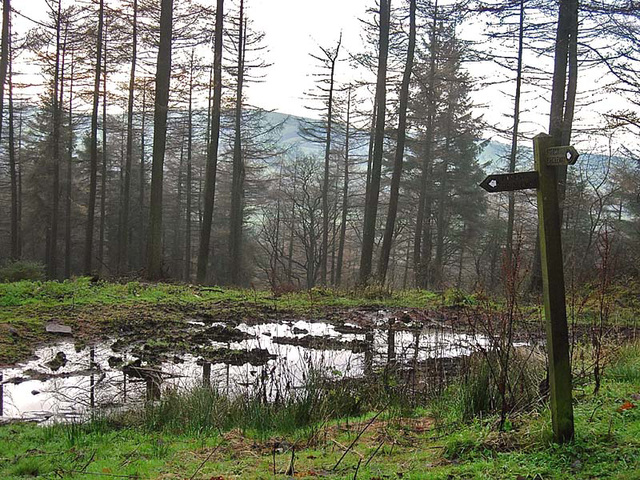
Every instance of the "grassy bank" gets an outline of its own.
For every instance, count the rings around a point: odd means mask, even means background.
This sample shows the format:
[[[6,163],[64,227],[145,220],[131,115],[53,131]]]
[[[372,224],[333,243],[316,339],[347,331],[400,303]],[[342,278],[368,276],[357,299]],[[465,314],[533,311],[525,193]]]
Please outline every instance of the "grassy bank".
[[[303,388],[300,395],[278,405],[268,405],[254,398],[229,399],[203,388],[184,395],[169,395],[159,404],[140,411],[88,423],[42,427],[20,424],[0,427],[0,478],[84,478],[241,479],[294,478],[371,479],[383,478],[436,479],[454,478],[539,479],[601,478],[640,479],[640,344],[632,344],[610,354],[601,391],[595,396],[590,378],[578,379],[575,391],[576,440],[562,447],[551,443],[549,411],[543,401],[526,410],[509,416],[503,432],[496,429],[498,417],[490,412],[467,419],[468,383],[453,384],[436,397],[408,400],[402,395],[388,396],[389,390],[345,384],[339,389]],[[367,399],[356,406],[356,398]]]
[[[447,301],[444,296],[418,290],[393,292],[380,288],[372,288],[347,291],[316,289],[276,295],[269,291],[231,289],[178,284],[92,282],[88,277],[62,282],[49,282],[25,281],[0,284],[0,365],[13,363],[27,357],[33,350],[34,345],[56,339],[45,331],[45,324],[51,321],[64,323],[74,328],[74,338],[82,342],[123,328],[153,328],[180,325],[190,318],[201,316],[222,321],[248,321],[264,318],[277,319],[289,316],[316,317],[335,310],[363,307],[380,308],[437,308]]]
[[[29,357],[36,345],[55,340],[56,336],[46,333],[45,324],[50,321],[67,324],[73,328],[75,342],[90,342],[105,335],[132,329],[143,335],[154,332],[178,329],[190,318],[201,317],[234,323],[261,320],[280,320],[287,317],[326,318],[352,308],[423,309],[434,311],[442,318],[458,318],[464,324],[463,316],[501,315],[504,309],[500,300],[491,300],[481,293],[469,294],[453,289],[440,293],[418,290],[393,291],[377,286],[345,290],[317,288],[310,290],[277,294],[264,290],[205,287],[191,285],[134,282],[118,283],[79,278],[62,282],[24,281],[0,284],[0,365],[11,364]],[[638,328],[637,301],[640,285],[633,283],[613,288],[604,296],[599,295],[596,287],[587,287],[568,296],[570,322],[587,328],[600,323],[601,305],[606,302],[607,317],[602,326],[614,325],[636,332]],[[520,304],[517,314],[519,324],[531,323],[534,329],[542,331],[539,301]]]

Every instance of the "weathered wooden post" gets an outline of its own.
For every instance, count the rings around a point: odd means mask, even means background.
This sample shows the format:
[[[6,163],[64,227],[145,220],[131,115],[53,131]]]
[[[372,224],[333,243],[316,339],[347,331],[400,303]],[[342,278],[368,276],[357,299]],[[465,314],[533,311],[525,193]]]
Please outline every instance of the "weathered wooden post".
[[[540,246],[542,269],[544,307],[546,325],[547,348],[549,360],[550,403],[554,436],[554,440],[559,443],[565,443],[574,437],[574,426],[568,330],[566,314],[566,307],[561,236],[561,223],[558,193],[557,166],[574,164],[578,155],[573,147],[551,147],[552,137],[545,134],[539,134],[533,139],[535,168],[539,175],[539,184],[537,192]]]
[[[547,348],[549,359],[550,403],[554,440],[559,443],[570,441],[574,435],[571,376],[563,265],[560,210],[557,189],[558,183],[556,166],[574,165],[579,155],[573,146],[552,146],[552,137],[543,133],[534,137],[534,151],[535,171],[488,175],[479,186],[491,193],[527,189],[537,189],[537,196],[542,268],[544,308],[546,323]]]

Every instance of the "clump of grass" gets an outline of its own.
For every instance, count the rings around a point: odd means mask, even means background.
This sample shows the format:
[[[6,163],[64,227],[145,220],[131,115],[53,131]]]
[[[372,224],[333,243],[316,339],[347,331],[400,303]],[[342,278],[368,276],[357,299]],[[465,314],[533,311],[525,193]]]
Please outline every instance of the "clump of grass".
[[[39,477],[43,472],[43,467],[40,459],[32,457],[27,457],[18,460],[16,464],[11,468],[10,474],[16,477]]]
[[[477,305],[478,301],[474,295],[470,295],[459,289],[455,288],[449,288],[444,292],[443,297],[443,304],[448,307],[456,308],[469,307]]]
[[[527,350],[514,350],[509,362],[505,386],[508,390],[507,395],[501,396],[499,378],[499,360],[496,354],[490,351],[483,354],[474,354],[466,360],[460,378],[430,402],[431,411],[439,425],[455,423],[467,423],[475,419],[499,413],[503,409],[502,401],[508,402],[504,411],[511,413],[528,411],[537,407],[541,402],[540,385],[545,377],[544,361],[537,355]]]
[[[632,343],[620,347],[613,362],[606,371],[606,374],[611,378],[619,381],[638,384],[640,381],[640,342]]]
[[[413,408],[412,399],[401,391],[401,385],[390,389],[375,378],[337,380],[324,372],[312,370],[306,373],[304,384],[295,388],[278,384],[276,398],[266,398],[265,390],[257,389],[249,393],[231,396],[209,387],[198,387],[188,390],[167,392],[160,401],[146,405],[141,421],[148,431],[178,434],[203,434],[236,429],[261,438],[274,434],[288,434],[315,428],[319,425],[331,420],[361,416],[369,412],[385,408],[391,416],[404,414]]]

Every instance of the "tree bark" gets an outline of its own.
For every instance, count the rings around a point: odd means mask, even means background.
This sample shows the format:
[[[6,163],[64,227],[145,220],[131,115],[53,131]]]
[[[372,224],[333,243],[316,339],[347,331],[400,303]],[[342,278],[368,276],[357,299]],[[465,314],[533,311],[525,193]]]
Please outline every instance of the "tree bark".
[[[384,144],[386,104],[386,79],[390,21],[390,0],[380,0],[380,22],[379,53],[376,92],[377,113],[373,155],[372,160],[371,179],[366,200],[363,231],[363,241],[360,265],[359,282],[364,285],[368,283],[372,270],[373,249],[375,240],[376,220],[378,205],[381,176],[382,161]]]
[[[350,123],[351,109],[352,91],[350,87],[348,93],[347,105],[345,138],[344,173],[342,199],[342,212],[339,237],[339,243],[335,282],[337,286],[341,286],[344,254],[344,250],[346,235],[346,228],[349,204],[348,199],[349,186],[350,136]]]
[[[321,284],[326,286],[327,276],[328,246],[329,226],[329,205],[328,194],[329,186],[331,145],[333,114],[333,103],[334,89],[335,69],[343,35],[341,33],[335,52],[331,52],[328,50],[323,50],[330,63],[329,96],[327,110],[327,124],[325,148],[324,161],[324,173],[322,189],[323,230],[322,235],[321,270]]]
[[[204,283],[206,279],[210,245],[211,229],[214,205],[217,168],[221,105],[222,75],[223,8],[225,0],[217,0],[214,42],[214,84],[213,107],[210,136],[207,154],[207,164],[205,181],[204,204],[204,210],[197,266],[197,283]]]
[[[146,126],[146,91],[147,87],[146,80],[143,84],[143,99],[141,116],[140,149],[139,180],[139,219],[138,217],[140,231],[138,234],[139,246],[138,244],[139,266],[146,265],[146,259],[147,249],[145,248],[146,234],[144,209],[145,209],[146,172],[145,157],[145,144],[146,136],[145,132]]]
[[[415,47],[416,33],[416,0],[410,0],[410,28],[406,62],[400,92],[399,119],[397,133],[397,140],[393,171],[392,175],[389,205],[381,252],[380,262],[378,268],[378,279],[380,283],[385,283],[392,244],[393,240],[399,200],[399,191],[402,172],[406,132],[408,98]]]
[[[231,285],[240,285],[242,276],[243,228],[243,214],[245,167],[242,149],[242,113],[244,69],[244,61],[246,34],[244,22],[244,1],[240,0],[240,5],[238,31],[237,81],[236,90],[235,123],[231,201],[229,245],[230,273],[229,278]]]
[[[54,70],[53,111],[52,148],[52,182],[51,205],[48,248],[46,266],[47,264],[47,277],[51,279],[55,279],[57,275],[57,256],[58,224],[60,185],[60,134],[61,112],[61,102],[59,97],[61,94],[63,81],[61,73],[61,67],[60,62],[64,62],[64,57],[63,48],[61,45],[61,31],[62,27],[61,10],[61,0],[59,0],[58,5],[56,21],[56,53]]]
[[[161,5],[160,30],[160,42],[157,61],[156,80],[156,96],[154,114],[154,129],[150,213],[149,234],[149,251],[147,261],[147,277],[152,280],[159,280],[162,276],[162,222],[163,170],[166,142],[168,105],[171,70],[171,54],[172,32],[173,0],[162,0]]]
[[[117,271],[121,273],[130,266],[126,260],[128,256],[129,222],[130,196],[131,174],[133,155],[133,129],[134,99],[137,57],[137,26],[138,0],[133,0],[132,48],[128,98],[127,125],[126,154],[125,161],[123,194],[121,224],[119,230],[119,241]]]
[[[11,260],[18,260],[20,256],[19,252],[18,193],[17,171],[16,166],[13,133],[13,103],[12,72],[9,72],[9,153],[11,193]],[[10,31],[11,9],[10,0],[3,0],[3,10],[2,31],[0,45],[1,50],[0,57],[0,139],[1,134],[3,119],[5,85],[7,77],[7,73],[10,68],[11,59],[10,55],[11,43]]]
[[[512,137],[510,154],[509,159],[509,173],[514,173],[516,166],[518,135],[519,126],[520,104],[522,77],[524,26],[525,11],[524,0],[520,0],[519,30],[518,35],[518,53],[517,64],[516,89],[514,103],[514,111]],[[513,263],[513,238],[515,211],[515,192],[509,192],[506,251],[506,258],[510,270]]]
[[[75,67],[74,62],[74,53],[72,49],[71,54],[71,65],[69,95],[69,105],[68,120],[69,128],[67,160],[66,183],[65,208],[65,269],[64,274],[65,278],[70,278],[72,269],[71,261],[72,257],[71,224],[72,185],[73,173],[74,132],[73,123],[73,96],[74,74]]]
[[[185,250],[184,277],[185,281],[190,282],[191,278],[191,248],[192,198],[192,151],[193,129],[193,82],[194,60],[194,51],[192,50],[191,55],[190,68],[189,91],[188,120],[187,160],[186,183],[186,202],[185,225]]]
[[[102,149],[100,203],[99,243],[98,248],[98,257],[100,262],[99,271],[103,272],[106,265],[104,253],[105,241],[106,205],[107,171],[107,76],[107,26],[105,21],[103,39],[104,37],[103,56],[103,89],[102,112]]]
[[[13,81],[12,57],[9,52],[11,49],[11,40],[9,32],[7,34],[7,41],[3,48],[3,54],[6,47],[9,75],[9,96],[8,100],[9,126],[9,156],[10,178],[11,200],[11,251],[10,255],[12,260],[19,260],[20,256],[19,231],[18,192],[18,181],[15,146],[14,129]],[[4,41],[4,23],[6,22],[6,27],[8,31],[10,27],[10,2],[7,0],[3,6],[4,9],[3,14],[7,16],[6,21],[3,15],[3,43]],[[0,123],[2,123],[2,114],[4,91],[4,79],[0,79],[3,86],[0,95]]]
[[[430,61],[428,81],[427,118],[427,126],[425,134],[425,148],[420,185],[414,244],[414,265],[416,288],[426,288],[428,281],[431,250],[430,245],[430,238],[431,232],[430,228],[431,200],[428,185],[433,162],[434,121],[435,113],[435,80],[437,64],[436,58],[437,42],[438,0],[434,4],[434,9],[431,29],[430,54]]]
[[[88,275],[92,274],[93,246],[94,222],[95,218],[95,208],[97,189],[97,141],[98,119],[98,107],[102,59],[102,53],[104,14],[104,0],[100,0],[98,24],[94,87],[92,105],[92,110],[90,140],[90,178],[87,221],[86,227],[84,257],[84,273]]]
[[[552,144],[558,146],[564,141],[570,141],[577,88],[577,68],[578,0],[560,0],[555,48],[554,71],[551,98],[549,133],[552,137]],[[542,288],[542,268],[538,232],[536,242],[532,272],[529,288],[529,292],[540,292]],[[566,188],[566,166],[558,168],[558,193],[560,204],[560,223],[562,224],[563,201]],[[567,88],[567,71],[569,65],[569,79]]]

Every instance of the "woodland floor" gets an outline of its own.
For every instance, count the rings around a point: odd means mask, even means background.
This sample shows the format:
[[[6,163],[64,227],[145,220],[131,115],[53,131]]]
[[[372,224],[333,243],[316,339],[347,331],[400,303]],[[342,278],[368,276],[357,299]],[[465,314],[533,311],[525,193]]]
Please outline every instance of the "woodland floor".
[[[574,387],[576,440],[562,447],[552,443],[548,407],[510,416],[503,432],[496,431],[497,419],[493,414],[465,423],[445,412],[455,390],[421,407],[408,410],[383,409],[360,417],[346,417],[285,432],[244,429],[194,432],[155,431],[114,419],[100,419],[84,424],[61,424],[45,427],[17,422],[0,427],[0,478],[103,479],[111,478],[188,479],[269,479],[302,478],[363,479],[497,478],[506,479],[589,478],[640,479],[640,344],[635,340],[639,310],[637,293],[623,292],[611,300],[615,308],[610,323],[629,343],[624,356],[614,355],[609,359],[600,391],[595,395],[592,378],[584,377]],[[406,310],[408,316],[426,321],[447,321],[462,328],[472,320],[501,310],[502,306],[481,296],[452,291],[437,294],[421,291],[391,292],[381,289],[341,292],[319,289],[275,296],[270,292],[137,283],[91,283],[87,278],[69,282],[23,282],[0,285],[0,366],[27,359],[38,345],[54,341],[59,337],[44,330],[48,321],[71,326],[75,343],[89,342],[117,333],[140,336],[158,333],[178,338],[188,318],[211,318],[231,324],[302,317],[340,324],[365,312],[383,308]],[[522,330],[541,330],[541,310],[535,305],[519,307]],[[578,330],[586,334],[596,308],[587,295],[573,321]]]

